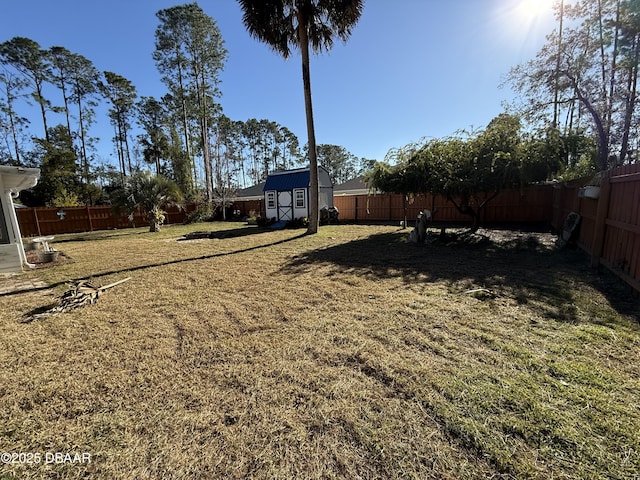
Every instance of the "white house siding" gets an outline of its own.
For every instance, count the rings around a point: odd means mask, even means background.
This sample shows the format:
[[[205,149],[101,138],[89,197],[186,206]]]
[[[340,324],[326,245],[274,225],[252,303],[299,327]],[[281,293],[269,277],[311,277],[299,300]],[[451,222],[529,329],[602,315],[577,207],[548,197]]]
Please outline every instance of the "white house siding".
[[[2,215],[0,215],[0,256],[0,272],[16,272],[21,270],[22,265],[27,263],[21,238],[19,226],[13,204],[12,194],[16,194],[20,191],[36,185],[40,173],[39,169],[5,166],[0,166],[0,208]]]
[[[6,199],[4,195],[0,195],[0,272],[13,272],[20,271],[22,260],[20,254],[19,246],[16,242],[10,215],[5,209],[12,208],[12,202],[10,196]],[[2,179],[0,174],[0,191],[3,192]]]

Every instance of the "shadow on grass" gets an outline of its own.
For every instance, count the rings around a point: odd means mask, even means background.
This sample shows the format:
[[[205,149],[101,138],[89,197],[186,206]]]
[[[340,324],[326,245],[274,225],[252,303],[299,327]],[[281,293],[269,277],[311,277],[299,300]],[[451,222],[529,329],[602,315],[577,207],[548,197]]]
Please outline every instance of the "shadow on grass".
[[[65,243],[76,242],[95,241],[108,240],[116,238],[120,238],[133,237],[145,235],[150,233],[148,227],[144,230],[134,230],[136,227],[124,228],[112,230],[113,233],[105,233],[105,231],[87,232],[75,234],[62,234],[66,236],[61,239],[58,235],[51,243],[52,246]]]
[[[612,282],[588,268],[588,261],[579,250],[561,250],[555,247],[552,237],[529,232],[497,240],[480,235],[463,235],[438,238],[423,246],[408,243],[403,232],[380,234],[308,252],[297,256],[283,269],[285,273],[297,274],[314,271],[320,265],[326,265],[336,273],[348,273],[373,279],[400,278],[408,284],[423,282],[444,282],[451,293],[460,294],[473,290],[489,293],[488,297],[508,297],[523,305],[528,304],[545,317],[564,322],[576,323],[580,321],[580,311],[577,305],[576,289],[582,284],[587,284],[602,292],[619,313],[629,315],[638,314],[633,301],[629,302],[629,290],[619,281]],[[604,315],[592,321],[607,324],[611,319]]]
[[[227,252],[166,261],[109,271],[59,282],[41,287],[35,287],[3,293],[0,293],[0,298],[3,297],[17,295],[25,293],[46,290],[73,283],[84,280],[90,280],[102,277],[116,274],[127,273],[154,268],[177,264],[187,263],[249,252],[287,243],[306,236],[306,231],[292,237],[264,244],[249,247]],[[262,233],[270,231],[268,230],[262,230],[253,233]]]
[[[181,238],[177,240],[181,242],[199,239],[229,239],[243,237],[256,234],[259,234],[276,231],[268,228],[263,228],[255,226],[246,226],[246,227],[215,231],[197,231],[186,234]]]

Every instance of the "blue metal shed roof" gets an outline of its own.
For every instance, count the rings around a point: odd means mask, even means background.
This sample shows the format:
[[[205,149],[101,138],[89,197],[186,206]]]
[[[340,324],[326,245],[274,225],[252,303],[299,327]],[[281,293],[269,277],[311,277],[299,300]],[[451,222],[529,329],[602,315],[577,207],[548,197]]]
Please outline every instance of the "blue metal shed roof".
[[[295,188],[307,188],[310,184],[310,173],[308,169],[303,170],[299,170],[284,172],[280,172],[268,175],[263,191],[269,191],[273,190],[280,191],[287,191],[292,190]]]

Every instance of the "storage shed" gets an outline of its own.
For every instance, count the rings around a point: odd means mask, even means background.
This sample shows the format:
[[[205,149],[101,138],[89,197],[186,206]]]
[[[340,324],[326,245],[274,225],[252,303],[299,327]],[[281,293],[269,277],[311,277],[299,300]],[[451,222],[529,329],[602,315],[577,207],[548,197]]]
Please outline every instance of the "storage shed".
[[[302,168],[293,170],[277,171],[268,175],[264,188],[265,212],[267,218],[274,218],[278,221],[286,221],[309,216],[310,182],[310,168]],[[322,167],[318,167],[319,195],[319,208],[328,207],[333,207],[333,186],[328,171]]]
[[[13,198],[21,191],[36,185],[41,171],[36,168],[27,168],[11,166],[0,166],[0,273],[21,271],[23,265],[28,265],[23,245],[18,222],[13,203]]]

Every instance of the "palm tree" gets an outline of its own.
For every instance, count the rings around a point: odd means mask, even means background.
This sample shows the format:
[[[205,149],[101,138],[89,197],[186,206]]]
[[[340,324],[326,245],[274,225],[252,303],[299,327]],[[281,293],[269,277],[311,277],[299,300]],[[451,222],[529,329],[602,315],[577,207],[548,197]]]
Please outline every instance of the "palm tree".
[[[238,0],[243,12],[243,22],[250,35],[267,44],[286,59],[291,55],[291,46],[300,48],[302,60],[302,70],[308,139],[310,175],[310,219],[307,234],[317,233],[319,223],[318,200],[318,175],[316,145],[312,106],[309,63],[309,46],[316,52],[331,49],[335,36],[344,41],[348,39],[354,26],[360,17],[365,0]]]
[[[123,193],[123,202],[131,213],[137,208],[141,208],[145,214],[146,218],[150,225],[150,232],[158,232],[165,219],[166,213],[163,209],[168,206],[178,204],[182,202],[182,193],[177,185],[172,181],[160,175],[153,175],[147,171],[137,171],[127,179]]]

